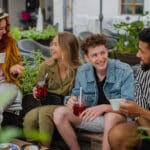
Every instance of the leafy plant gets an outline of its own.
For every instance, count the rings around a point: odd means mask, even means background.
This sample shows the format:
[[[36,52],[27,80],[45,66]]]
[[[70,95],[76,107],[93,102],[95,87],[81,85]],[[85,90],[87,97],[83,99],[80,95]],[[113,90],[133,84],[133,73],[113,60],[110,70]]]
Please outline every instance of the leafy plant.
[[[45,28],[44,29],[42,32],[36,30],[36,28],[31,28],[27,30],[22,31],[21,33],[21,37],[23,38],[27,38],[35,40],[41,40],[39,39],[43,40],[48,39],[49,40],[53,38],[57,33],[57,29],[53,26],[50,25]]]
[[[118,51],[118,52],[125,53],[137,53],[138,49],[138,41],[139,43],[138,35],[138,31],[139,31],[144,28],[144,23],[141,21],[138,21],[129,23],[123,22],[121,22],[117,24],[114,25],[114,27],[118,34],[118,43],[117,41],[114,47],[114,49]]]
[[[129,23],[125,22],[121,22],[117,24],[114,25],[114,29],[117,31],[118,35],[118,42],[115,43],[114,49],[119,52],[124,53],[133,53],[133,54],[137,53],[138,49],[138,43],[139,41],[138,36],[138,32],[144,28],[145,27],[149,27],[150,25],[149,16],[149,12],[144,12],[146,13],[141,14],[138,19],[137,21],[131,22]],[[140,18],[143,17],[147,18],[145,22],[141,21]]]
[[[44,59],[43,60],[43,56],[41,52],[39,51],[32,51],[30,57],[31,57],[30,59],[26,57],[23,58],[23,62],[25,70],[24,69],[24,73],[22,79],[22,85],[21,90],[23,94],[24,95],[28,94],[32,92],[33,85],[36,81],[36,77],[38,72],[39,66]]]
[[[21,32],[19,28],[18,27],[15,27],[11,28],[10,32],[16,42],[19,40],[20,40],[20,34]]]
[[[4,143],[4,142],[8,143],[10,141],[14,138],[19,137],[22,135],[22,130],[18,128],[10,127],[4,127],[6,128],[1,128],[0,131],[0,143]]]
[[[147,136],[142,133],[149,130],[150,132],[150,128],[141,126],[139,127],[138,128],[141,132],[141,138],[144,139],[149,139],[150,141],[150,136]]]

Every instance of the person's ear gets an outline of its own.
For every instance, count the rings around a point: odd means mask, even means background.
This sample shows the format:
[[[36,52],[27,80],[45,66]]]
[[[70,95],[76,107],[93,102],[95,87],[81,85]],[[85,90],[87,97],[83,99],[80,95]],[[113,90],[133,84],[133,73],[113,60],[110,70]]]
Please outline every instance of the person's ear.
[[[87,62],[89,62],[89,58],[88,58],[87,54],[83,54],[85,55],[82,57],[84,57],[84,61]]]

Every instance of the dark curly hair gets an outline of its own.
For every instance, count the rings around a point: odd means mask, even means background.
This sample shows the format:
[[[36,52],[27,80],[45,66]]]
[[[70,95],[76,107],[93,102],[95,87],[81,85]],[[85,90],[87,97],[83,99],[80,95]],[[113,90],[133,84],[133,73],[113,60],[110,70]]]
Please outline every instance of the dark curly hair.
[[[81,43],[81,48],[86,55],[88,52],[88,48],[91,47],[95,47],[101,45],[105,45],[106,47],[106,39],[105,35],[101,34],[93,34],[89,36]]]
[[[146,28],[142,30],[139,32],[139,40],[147,43],[150,48],[150,28]]]

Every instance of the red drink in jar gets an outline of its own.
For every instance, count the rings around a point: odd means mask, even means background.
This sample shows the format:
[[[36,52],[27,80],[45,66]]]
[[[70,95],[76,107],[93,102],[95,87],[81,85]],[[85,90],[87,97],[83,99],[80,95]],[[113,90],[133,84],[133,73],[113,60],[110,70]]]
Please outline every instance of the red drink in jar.
[[[36,95],[37,99],[43,100],[46,99],[48,92],[48,88],[47,84],[43,84],[45,83],[41,84],[43,83],[41,82],[37,84],[36,89],[37,87],[37,91]]]
[[[80,114],[88,107],[84,104],[82,104],[76,103],[75,105],[74,103],[73,109],[74,113],[76,116],[80,116]]]

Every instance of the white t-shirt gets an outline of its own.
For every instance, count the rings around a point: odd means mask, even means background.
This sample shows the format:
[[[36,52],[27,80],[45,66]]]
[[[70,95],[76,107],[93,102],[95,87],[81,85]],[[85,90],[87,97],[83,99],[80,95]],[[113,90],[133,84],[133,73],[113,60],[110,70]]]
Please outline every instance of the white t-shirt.
[[[5,77],[2,70],[1,65],[0,66],[0,83],[1,83],[5,81]]]

